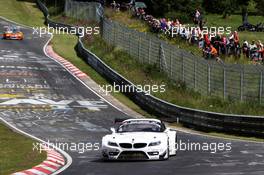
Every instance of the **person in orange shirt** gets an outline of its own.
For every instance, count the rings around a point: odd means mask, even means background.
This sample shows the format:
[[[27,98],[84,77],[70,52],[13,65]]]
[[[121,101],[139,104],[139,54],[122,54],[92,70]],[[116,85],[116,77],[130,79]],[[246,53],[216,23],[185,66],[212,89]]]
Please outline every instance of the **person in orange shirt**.
[[[213,58],[217,58],[218,57],[218,53],[215,47],[212,46],[214,45],[209,45],[211,46],[206,46],[204,50],[203,51],[203,56],[207,59]]]
[[[213,48],[213,45],[210,45],[210,50],[211,48],[210,55],[211,57],[216,58],[218,54],[217,50],[214,46]]]

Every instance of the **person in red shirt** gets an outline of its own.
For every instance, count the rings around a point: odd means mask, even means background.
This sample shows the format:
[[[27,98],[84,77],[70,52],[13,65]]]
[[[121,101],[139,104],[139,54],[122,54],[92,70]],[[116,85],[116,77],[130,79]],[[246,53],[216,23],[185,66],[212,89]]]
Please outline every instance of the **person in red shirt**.
[[[239,36],[237,31],[235,31],[234,34],[234,41],[236,45],[239,45]]]
[[[204,38],[205,46],[210,46],[211,42],[209,38],[208,34],[204,34]]]

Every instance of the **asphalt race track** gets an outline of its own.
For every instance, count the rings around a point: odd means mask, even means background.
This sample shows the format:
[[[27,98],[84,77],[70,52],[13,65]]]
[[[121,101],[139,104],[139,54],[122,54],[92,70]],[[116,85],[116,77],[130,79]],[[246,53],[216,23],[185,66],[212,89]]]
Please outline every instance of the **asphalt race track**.
[[[110,132],[109,129],[113,124],[114,118],[128,117],[112,106],[100,97],[91,91],[80,82],[56,62],[46,56],[43,52],[43,47],[49,39],[48,37],[42,38],[32,34],[31,30],[23,28],[22,30],[25,34],[25,41],[10,41],[0,40],[0,116],[11,124],[24,131],[46,141],[54,143],[91,143],[89,150],[84,153],[76,151],[64,150],[72,157],[73,161],[72,165],[65,171],[60,174],[71,175],[159,175],[237,175],[264,175],[264,143],[251,143],[236,141],[231,141],[231,150],[222,150],[215,153],[210,153],[213,151],[178,151],[177,156],[171,158],[167,161],[116,162],[106,162],[101,159],[100,151],[95,150],[100,142],[103,135]],[[228,144],[228,140],[219,139],[202,136],[183,133],[178,133],[178,141],[197,143],[219,143]],[[0,23],[0,32],[7,23],[7,22],[2,20]]]

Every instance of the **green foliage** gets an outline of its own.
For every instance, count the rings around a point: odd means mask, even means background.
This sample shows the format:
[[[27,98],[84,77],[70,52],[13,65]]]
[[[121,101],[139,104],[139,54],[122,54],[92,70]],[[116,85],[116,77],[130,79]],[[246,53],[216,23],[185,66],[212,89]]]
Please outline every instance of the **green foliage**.
[[[50,16],[51,15],[57,15],[64,11],[65,0],[42,0],[42,1],[49,9]]]
[[[264,0],[255,0],[256,4],[256,8],[258,12],[260,15],[264,15]]]
[[[249,0],[224,0],[220,1],[216,0],[203,0],[203,6],[206,11],[206,12],[219,14],[223,14],[223,16],[224,18],[231,15],[236,10],[238,10],[238,8],[244,6],[242,7],[247,7],[249,4]]]
[[[192,17],[196,9],[202,9],[202,0],[191,1],[189,0],[153,0],[153,8],[154,12],[156,12],[158,16],[161,16],[169,12],[174,12],[183,13],[188,15],[188,17]]]
[[[182,13],[174,11],[172,11],[165,14],[165,16],[166,18],[176,20],[174,19],[178,19],[182,22],[180,23],[187,23],[191,22],[191,20],[190,16],[182,15]]]
[[[173,14],[177,14],[177,17],[181,18],[182,17],[186,18],[186,13],[188,18],[190,18],[193,14],[195,10],[196,9],[200,9],[202,11],[209,13],[222,14],[224,18],[228,17],[229,16],[235,12],[243,12],[241,11],[250,12],[259,15],[263,15],[264,13],[263,9],[264,5],[264,0],[220,0],[222,1],[216,0],[195,0],[197,1],[189,0],[152,0],[150,5],[149,5],[151,12],[155,16],[166,16],[170,17],[172,13]],[[183,21],[186,21],[186,19],[183,19]]]

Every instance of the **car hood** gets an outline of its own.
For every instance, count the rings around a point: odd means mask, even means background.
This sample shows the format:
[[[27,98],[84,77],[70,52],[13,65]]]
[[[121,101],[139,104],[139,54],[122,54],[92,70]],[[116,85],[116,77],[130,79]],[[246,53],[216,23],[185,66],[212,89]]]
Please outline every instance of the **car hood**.
[[[167,139],[167,135],[166,133],[158,132],[129,132],[125,133],[116,133],[109,135],[105,136],[107,140],[119,143],[139,143],[148,143],[156,141],[166,141]]]

